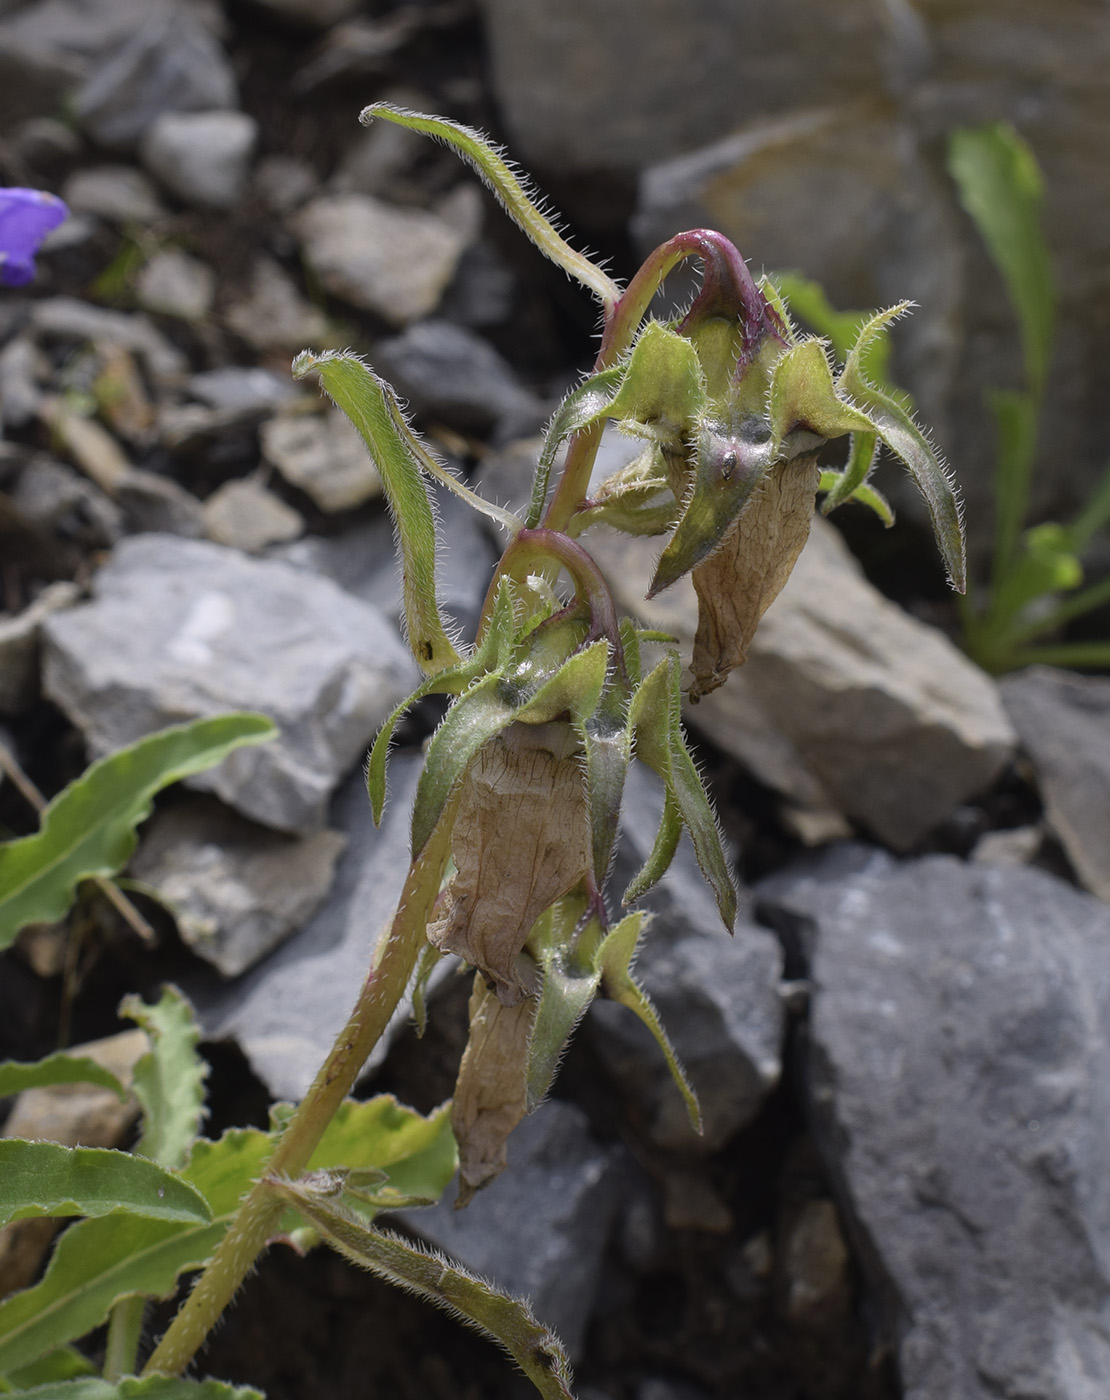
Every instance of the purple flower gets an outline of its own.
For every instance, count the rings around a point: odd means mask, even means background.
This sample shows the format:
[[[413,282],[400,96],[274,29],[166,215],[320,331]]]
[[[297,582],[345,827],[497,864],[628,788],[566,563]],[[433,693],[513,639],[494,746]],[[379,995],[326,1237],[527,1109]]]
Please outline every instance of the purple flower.
[[[35,189],[17,188],[0,188],[0,285],[19,286],[30,282],[34,275],[34,256],[46,235],[68,216],[67,205],[56,196]]]

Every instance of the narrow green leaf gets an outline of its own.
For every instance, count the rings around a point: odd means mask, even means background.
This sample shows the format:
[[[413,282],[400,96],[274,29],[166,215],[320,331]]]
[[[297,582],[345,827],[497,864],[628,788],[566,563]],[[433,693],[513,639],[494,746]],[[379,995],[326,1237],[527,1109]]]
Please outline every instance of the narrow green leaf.
[[[647,916],[642,910],[627,916],[611,930],[601,946],[598,956],[602,990],[607,997],[629,1008],[648,1029],[661,1049],[673,1079],[684,1099],[692,1125],[697,1133],[702,1131],[701,1111],[697,1096],[648,996],[634,978],[631,971]]]
[[[996,581],[1002,581],[1013,566],[1029,505],[1037,435],[1038,411],[1035,399],[1030,394],[1008,391],[991,391],[987,397],[995,422],[997,436],[996,457],[992,486],[995,515],[994,575]]]
[[[501,675],[493,673],[477,683],[452,705],[428,745],[424,766],[418,781],[412,821],[412,853],[418,856],[436,828],[448,801],[457,788],[467,767],[482,746],[511,723],[520,705],[505,699],[500,692]]]
[[[542,962],[544,976],[540,998],[533,1021],[529,1041],[526,1074],[526,1112],[532,1113],[547,1095],[555,1076],[565,1046],[586,1012],[598,989],[601,974],[597,966],[582,970],[567,960],[560,948],[548,948]]]
[[[270,1135],[256,1130],[236,1130],[216,1142],[198,1141],[180,1179],[198,1190],[211,1207],[212,1222],[181,1223],[124,1215],[79,1221],[60,1235],[42,1280],[0,1302],[0,1372],[8,1374],[81,1337],[105,1321],[114,1303],[127,1296],[170,1297],[182,1272],[202,1266],[215,1249],[231,1221],[241,1197],[260,1174],[274,1144]]]
[[[368,125],[377,117],[430,136],[455,150],[477,173],[498,198],[509,215],[541,252],[594,294],[608,312],[620,296],[620,288],[596,265],[568,245],[542,211],[502,152],[480,132],[450,120],[418,114],[386,103],[377,103],[366,107],[360,114],[360,122]]]
[[[842,472],[822,472],[819,489],[826,493],[822,506],[822,511],[826,516],[846,501],[857,497],[857,493],[866,482],[875,464],[878,447],[878,436],[872,432],[856,432],[851,435],[848,461]]]
[[[948,169],[957,186],[962,205],[972,219],[1005,283],[1019,320],[1027,377],[1033,393],[1039,397],[1043,390],[1053,338],[1055,297],[1049,253],[1041,228],[1043,184],[1033,151],[1012,127],[1000,123],[981,128],[954,131],[949,142]]]
[[[142,1136],[134,1151],[173,1171],[184,1165],[197,1134],[205,1111],[205,1083],[209,1066],[196,1050],[201,1036],[191,1005],[178,988],[166,986],[158,1002],[149,1006],[136,996],[126,997],[120,1007],[120,1015],[136,1022],[151,1037],[152,1049],[134,1066],[133,1089],[145,1116]]]
[[[641,898],[656,885],[671,865],[677,850],[682,830],[682,820],[677,801],[668,787],[665,791],[660,823],[651,851],[642,867],[629,884],[623,896],[622,903],[628,905]]]
[[[211,1218],[203,1196],[185,1182],[146,1159],[110,1149],[71,1147],[45,1141],[29,1142],[12,1138],[0,1140],[0,1225],[16,1219],[77,1215],[98,1217],[125,1210],[155,1220],[189,1222]]]
[[[382,480],[402,558],[404,607],[410,648],[421,669],[432,675],[458,663],[460,659],[444,628],[436,593],[436,530],[431,500],[419,464],[406,443],[407,424],[392,389],[357,356],[349,352],[327,352],[316,356],[306,351],[297,356],[292,369],[297,378],[317,371],[326,392],[353,423],[367,447]]]
[[[0,1062],[0,1098],[18,1094],[28,1089],[73,1083],[86,1083],[110,1089],[122,1099],[127,1098],[127,1091],[116,1075],[87,1057],[71,1055],[65,1052],[56,1052],[35,1063]]]
[[[96,762],[52,800],[43,812],[38,833],[0,846],[0,949],[8,947],[21,927],[30,922],[53,922],[62,918],[70,906],[78,881],[95,876],[111,877],[128,862],[136,844],[135,827],[150,813],[153,796],[169,784],[212,767],[241,745],[265,742],[278,733],[270,719],[255,714],[229,714],[169,728],[147,737]]]
[[[668,794],[691,837],[699,867],[715,895],[720,915],[730,933],[736,920],[736,892],[713,810],[682,734],[679,658],[673,654],[663,659],[638,688],[632,700],[631,721],[634,728],[636,754],[663,779]],[[658,869],[657,857],[652,869]]]
[[[242,1387],[215,1380],[198,1380],[157,1375],[143,1377],[131,1376],[112,1382],[99,1377],[88,1377],[44,1384],[22,1392],[29,1400],[266,1400],[261,1392],[250,1387]]]
[[[537,1322],[524,1302],[513,1298],[447,1261],[443,1256],[426,1252],[390,1234],[367,1227],[336,1198],[312,1190],[306,1183],[270,1182],[274,1189],[315,1225],[335,1249],[353,1262],[452,1313],[500,1343],[546,1400],[573,1400],[569,1362],[557,1338]]]
[[[559,448],[571,436],[594,423],[604,415],[618,389],[624,372],[623,367],[614,367],[590,376],[567,395],[557,409],[547,428],[533,483],[532,495],[526,524],[532,529],[539,524],[546,500],[551,471]]]
[[[1071,524],[1070,529],[1076,551],[1082,553],[1087,547],[1093,536],[1110,522],[1110,468],[1106,468],[1095,488],[1081,512]]]

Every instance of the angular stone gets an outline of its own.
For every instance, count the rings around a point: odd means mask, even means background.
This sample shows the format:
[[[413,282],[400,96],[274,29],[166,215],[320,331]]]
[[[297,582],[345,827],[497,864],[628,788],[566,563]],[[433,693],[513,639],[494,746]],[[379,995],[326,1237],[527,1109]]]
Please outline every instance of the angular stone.
[[[654,0],[649,16],[637,0],[611,0],[602,9],[588,0],[566,0],[557,7],[522,7],[513,0],[482,0],[496,92],[513,151],[525,164],[563,173],[635,168],[676,155],[726,134],[754,116],[788,109],[802,94],[808,106],[879,91],[884,80],[886,27],[863,0],[830,7],[810,0],[759,0],[739,6],[728,0]]]
[[[203,504],[204,533],[214,542],[251,553],[258,553],[271,545],[295,539],[304,532],[304,518],[278,496],[251,478],[225,482]]]
[[[19,614],[11,617],[0,615],[0,715],[12,716],[23,713],[33,705],[39,691],[39,632],[42,620],[52,612],[73,605],[79,595],[76,585],[68,582],[59,582],[47,586],[35,600]]]
[[[431,212],[394,206],[367,195],[347,194],[316,198],[289,218],[290,227],[300,243],[307,262],[329,292],[400,327],[432,312],[452,279],[463,250],[471,240],[471,230],[457,228]]]
[[[328,406],[321,412],[292,411],[272,417],[261,426],[260,439],[263,455],[290,484],[305,492],[321,510],[330,513],[352,509],[382,494],[380,478],[364,442],[348,418],[339,409]]]
[[[809,1076],[815,1124],[824,1154],[865,1250],[907,1400],[987,1400],[1004,1395],[1083,1400],[1101,1394],[1110,1362],[1110,1270],[1105,1162],[1110,1148],[1106,1094],[1110,1063],[1110,909],[1041,871],[963,864],[946,856],[901,863],[857,851],[775,876],[758,889],[762,904],[813,949]]]
[[[162,335],[146,315],[112,311],[69,297],[54,297],[35,302],[32,311],[31,327],[46,338],[81,343],[104,341],[135,352],[142,358],[151,376],[156,382],[168,385],[179,383],[187,368],[186,357]]]
[[[154,3],[111,53],[98,56],[76,96],[75,105],[83,130],[103,146],[126,148],[134,146],[164,114],[234,108],[238,95],[234,72],[220,42],[205,21],[203,9],[193,4]]]
[[[415,668],[398,636],[377,611],[328,582],[277,563],[254,560],[211,543],[147,534],[124,539],[93,582],[94,601],[47,619],[44,688],[82,730],[93,753],[99,755],[172,722],[241,708],[270,714],[283,732],[275,742],[238,751],[215,769],[190,781],[191,785],[213,791],[245,815],[283,831],[312,831],[323,824],[328,797],[340,778],[363,753],[378,724],[411,686]]]
[[[510,1167],[459,1212],[453,1208],[456,1189],[454,1183],[435,1208],[402,1214],[408,1227],[476,1273],[490,1279],[511,1294],[528,1298],[537,1317],[557,1333],[573,1359],[580,1354],[600,1279],[602,1258],[617,1208],[618,1188],[614,1154],[593,1139],[582,1111],[557,1099],[544,1104],[515,1130],[509,1144]]]
[[[261,367],[253,366],[224,366],[217,369],[200,372],[190,377],[188,388],[194,397],[211,409],[246,413],[270,410],[295,398],[297,391],[290,377]]]
[[[225,977],[237,977],[302,928],[329,892],[336,862],[346,843],[341,833],[327,830],[297,840],[249,823],[210,797],[192,797],[158,812],[143,828],[141,846],[129,866],[130,875],[155,888],[172,909],[182,938],[198,955],[213,964]]]
[[[1080,675],[1038,665],[1001,680],[1002,701],[1034,766],[1049,820],[1084,886],[1103,900],[1110,900],[1110,677]]]
[[[186,321],[200,321],[211,311],[216,292],[216,274],[210,266],[177,249],[167,249],[157,253],[143,266],[136,280],[136,296],[143,310],[173,316]]]
[[[1012,754],[1015,738],[993,682],[938,632],[908,615],[870,586],[834,528],[818,520],[786,587],[759,626],[746,664],[689,712],[689,721],[801,808],[818,813],[831,807],[865,826],[894,849],[908,849],[949,816],[958,805],[988,788]],[[697,619],[692,588],[683,579],[650,603],[644,601],[651,570],[650,555],[640,542],[597,537],[597,552],[622,607],[691,643]]]
[[[140,154],[145,165],[162,184],[186,203],[203,208],[230,209],[239,198],[248,178],[251,158],[258,139],[258,124],[251,116],[235,110],[193,112],[166,112],[156,120],[144,134],[140,146]]]
[[[306,299],[278,263],[268,258],[259,258],[253,270],[247,299],[236,303],[227,311],[227,324],[254,349],[260,352],[275,350],[294,352],[307,347],[321,346],[328,335],[328,323],[323,314]]]
[[[730,938],[689,845],[684,840],[666,876],[644,902],[653,915],[641,944],[634,972],[647,991],[700,1099],[704,1135],[696,1135],[655,1040],[631,1011],[615,1003],[595,1001],[588,1025],[606,1067],[643,1110],[652,1139],[663,1148],[701,1154],[715,1151],[752,1119],[780,1078],[784,1014],[780,990],[783,955],[775,938],[743,918]],[[660,786],[645,768],[635,764],[629,775],[621,817],[621,839],[611,888],[617,894],[646,860],[655,837],[661,805]]]
[[[362,773],[356,773],[339,789],[330,811],[330,825],[346,835],[347,847],[338,862],[330,895],[303,929],[241,978],[228,985],[189,980],[186,987],[209,1038],[234,1040],[274,1098],[301,1100],[351,1012],[370,965],[377,938],[393,917],[411,859],[409,810],[422,764],[420,755],[398,753],[390,757],[389,798],[381,829],[375,830]],[[372,1068],[384,1059],[389,1043],[411,1015],[411,1002],[404,1002],[366,1066]]]
[[[75,171],[66,181],[61,194],[72,211],[94,215],[117,225],[136,223],[148,224],[166,216],[166,211],[159,201],[153,185],[141,171],[129,165],[100,165]]]
[[[442,319],[428,318],[407,328],[401,335],[378,343],[374,357],[375,367],[419,412],[464,431],[485,435],[496,427],[500,438],[513,438],[537,430],[549,415],[549,407],[523,388],[506,360],[486,339],[463,327]]]

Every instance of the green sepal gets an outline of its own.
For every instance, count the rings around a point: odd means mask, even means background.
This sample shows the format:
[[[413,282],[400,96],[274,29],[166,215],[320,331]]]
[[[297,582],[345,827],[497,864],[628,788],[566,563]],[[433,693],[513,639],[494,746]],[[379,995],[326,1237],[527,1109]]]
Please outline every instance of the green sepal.
[[[582,912],[582,900],[560,901],[542,916],[530,934],[528,947],[543,971],[542,988],[529,1039],[525,1083],[527,1113],[533,1112],[545,1098],[554,1079],[564,1048],[586,1012],[598,989],[601,974],[597,964],[600,928],[596,919],[591,920],[575,945],[573,941],[574,930]]]
[[[928,506],[935,536],[945,562],[950,584],[958,593],[966,590],[966,565],[963,529],[959,503],[950,477],[928,441],[902,402],[869,381],[863,367],[869,343],[908,308],[905,302],[877,314],[864,325],[839,377],[837,389],[867,415],[871,427],[908,468]]]
[[[315,370],[326,392],[357,428],[378,470],[393,521],[402,561],[404,610],[410,649],[424,673],[434,674],[457,664],[460,658],[448,636],[440,614],[436,590],[436,528],[431,499],[420,464],[407,443],[407,425],[393,390],[359,357],[349,352],[327,352],[317,355],[304,351],[294,360],[293,373],[299,378]]]
[[[838,396],[823,340],[810,338],[786,350],[776,362],[772,370],[769,398],[769,413],[775,441],[778,445],[796,428],[806,429],[826,439],[835,439],[849,433],[873,431],[873,425],[868,417]]]
[[[197,1051],[201,1034],[190,1003],[176,987],[166,986],[158,1002],[149,1006],[136,996],[125,997],[118,1014],[137,1023],[150,1036],[152,1048],[134,1067],[132,1089],[143,1110],[143,1132],[134,1151],[173,1171],[185,1165],[205,1112],[205,1084],[209,1066]]]
[[[578,535],[595,524],[602,523],[625,534],[648,536],[660,534],[674,526],[679,508],[670,487],[664,455],[658,444],[648,443],[639,457],[604,480],[586,505],[577,511],[572,520],[572,530]]]
[[[604,939],[598,954],[598,966],[601,978],[601,989],[606,996],[632,1010],[650,1032],[662,1051],[671,1075],[685,1102],[692,1126],[699,1134],[702,1130],[701,1112],[697,1096],[648,996],[634,978],[631,971],[647,916],[644,911],[636,911],[619,922]]]
[[[681,450],[685,447],[689,423],[703,411],[707,400],[705,376],[696,350],[688,338],[656,321],[651,321],[644,328],[637,339],[627,363],[620,389],[605,411],[606,416],[616,421],[623,432],[643,437],[666,448]]]
[[[714,813],[681,731],[680,665],[676,654],[664,658],[640,685],[633,696],[631,712],[636,754],[661,777],[691,837],[698,864],[713,892],[724,924],[731,933],[737,915],[737,896]]]
[[[584,753],[588,819],[590,824],[592,872],[597,886],[603,889],[611,863],[617,835],[625,782],[631,757],[632,735],[628,712],[627,695],[623,686],[613,683],[603,693],[600,701],[593,711],[583,716],[575,715],[574,722]],[[625,646],[626,666],[628,650]]]
[[[878,448],[878,436],[872,432],[856,432],[851,435],[848,461],[842,471],[821,471],[818,490],[826,493],[821,509],[823,514],[828,515],[840,505],[855,497],[857,490],[865,484],[874,466]]]
[[[368,1227],[343,1196],[313,1189],[311,1182],[265,1179],[268,1186],[307,1218],[337,1251],[356,1264],[462,1318],[501,1344],[546,1400],[573,1400],[569,1364],[558,1339],[534,1319],[526,1305],[445,1260],[442,1255],[426,1252],[390,1233]]]
[[[622,367],[613,367],[590,376],[566,396],[551,419],[544,436],[544,443],[535,473],[527,523],[529,529],[539,525],[546,499],[551,471],[559,448],[566,439],[595,423],[605,415],[620,385],[623,375]]]
[[[629,883],[622,898],[622,904],[628,905],[641,898],[655,886],[669,868],[677,850],[683,826],[681,813],[671,790],[667,788],[664,794],[664,802],[659,826],[652,849],[640,870]]]
[[[514,717],[522,722],[542,724],[567,714],[582,724],[597,708],[609,669],[609,643],[602,638],[575,652],[547,679],[537,688],[528,700],[519,707]]]
[[[880,492],[868,483],[859,484],[845,499],[855,502],[868,508],[877,516],[886,528],[890,528],[895,522],[895,514],[890,504]],[[833,493],[842,474],[831,470],[823,470],[820,474],[818,491]],[[822,507],[822,513],[826,515],[831,512],[826,500]],[[836,504],[843,503],[839,499]]]
[[[473,654],[453,666],[426,678],[416,690],[400,703],[384,721],[375,738],[367,763],[366,780],[375,825],[380,825],[386,798],[386,771],[389,748],[396,725],[405,712],[420,700],[431,694],[460,694],[480,676],[505,665],[509,657],[515,626],[511,582],[503,576],[499,582],[488,626]]]
[[[416,969],[412,991],[412,1013],[417,1035],[422,1039],[427,1026],[427,1003],[426,998],[428,981],[433,971],[444,955],[429,942],[422,951]]]

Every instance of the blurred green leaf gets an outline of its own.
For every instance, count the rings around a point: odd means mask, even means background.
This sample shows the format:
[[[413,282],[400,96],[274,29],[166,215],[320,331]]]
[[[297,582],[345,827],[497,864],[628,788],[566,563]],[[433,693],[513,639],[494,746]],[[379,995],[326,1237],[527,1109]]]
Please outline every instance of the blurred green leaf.
[[[136,996],[128,996],[121,1005],[120,1014],[142,1026],[152,1041],[152,1049],[138,1061],[133,1074],[133,1090],[144,1112],[143,1134],[134,1151],[172,1170],[183,1167],[203,1119],[208,1064],[197,1052],[200,1034],[190,1002],[175,987],[165,987],[158,1002],[150,1006]]]
[[[154,795],[169,784],[214,766],[239,746],[269,741],[278,731],[265,716],[242,713],[198,720],[155,733],[94,763],[49,803],[42,815],[38,833],[0,846],[0,949],[10,945],[20,928],[31,922],[57,922],[68,911],[78,882],[91,876],[111,877],[128,862],[136,844],[135,827],[149,815]]]
[[[110,1089],[122,1099],[126,1099],[127,1091],[117,1076],[88,1057],[76,1056],[63,1052],[57,1052],[37,1062],[29,1063],[8,1062],[0,1063],[0,1098],[18,1094],[28,1089],[75,1083],[86,1083]]]

